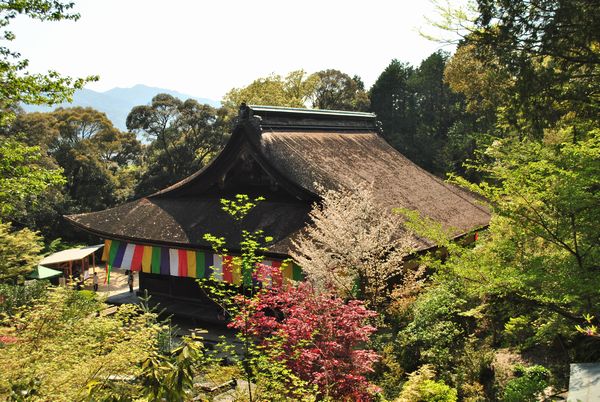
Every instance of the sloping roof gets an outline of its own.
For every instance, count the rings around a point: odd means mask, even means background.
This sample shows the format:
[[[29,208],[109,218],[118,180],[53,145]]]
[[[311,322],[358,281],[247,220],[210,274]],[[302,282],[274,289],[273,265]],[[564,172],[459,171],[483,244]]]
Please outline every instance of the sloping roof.
[[[231,220],[221,209],[218,197],[187,197],[183,198],[155,197],[151,196],[110,209],[93,213],[74,215],[67,217],[76,225],[89,230],[105,238],[115,238],[142,244],[163,244],[174,247],[211,248],[210,244],[203,239],[204,234],[209,233],[213,235],[226,238],[230,247],[234,248],[240,242],[239,231],[231,224]],[[246,218],[246,229],[251,231],[262,230],[275,239],[271,248],[272,253],[285,254],[289,246],[289,234],[302,228],[307,214],[310,209],[309,205],[267,201],[259,204]]]
[[[64,262],[72,261],[81,260],[93,253],[97,250],[103,247],[103,243],[99,245],[92,246],[81,248],[74,248],[60,251],[49,255],[45,257],[40,261],[39,265],[49,265]]]
[[[229,239],[230,250],[239,244],[238,231],[221,210],[219,199],[242,191],[268,197],[247,217],[246,230],[261,229],[276,240],[270,250],[274,254],[287,254],[291,239],[305,224],[312,203],[319,200],[323,190],[334,188],[352,189],[358,186],[373,186],[377,202],[384,208],[404,208],[413,209],[441,224],[458,236],[489,224],[489,212],[472,194],[446,183],[415,165],[385,142],[379,134],[378,125],[373,114],[363,113],[252,106],[241,109],[239,120],[225,149],[206,167],[189,177],[153,195],[105,211],[67,216],[68,221],[99,236],[147,244],[163,244],[176,247],[209,248],[202,237],[206,232]],[[236,170],[249,161],[257,165],[271,184],[253,188],[240,188],[249,176]],[[423,239],[415,239],[422,249],[434,245]],[[237,172],[238,181],[233,181],[233,172]]]
[[[422,214],[441,224],[456,235],[460,235],[474,228],[485,226],[489,221],[489,212],[473,195],[457,187],[447,183],[417,166],[394,149],[377,134],[372,132],[343,133],[315,132],[282,132],[272,131],[261,135],[261,151],[282,173],[300,186],[318,194],[324,189],[339,188],[351,189],[357,186],[372,185],[375,197],[382,207],[387,209],[402,208],[417,210]]]

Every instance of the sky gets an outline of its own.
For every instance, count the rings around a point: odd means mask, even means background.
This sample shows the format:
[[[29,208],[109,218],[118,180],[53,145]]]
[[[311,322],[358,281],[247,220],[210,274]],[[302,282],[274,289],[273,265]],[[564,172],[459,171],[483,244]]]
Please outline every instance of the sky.
[[[82,15],[79,21],[39,22],[20,17],[9,26],[17,37],[10,46],[30,60],[30,72],[43,72],[52,69],[74,77],[99,75],[101,80],[86,87],[99,91],[142,84],[175,90],[186,94],[218,100],[230,89],[247,85],[255,79],[272,73],[284,75],[293,70],[303,69],[309,73],[331,68],[340,70],[350,75],[360,75],[368,89],[393,58],[415,65],[442,46],[419,35],[419,29],[429,29],[425,17],[435,18],[434,6],[429,0],[310,0],[294,1],[258,0],[252,1],[216,0],[75,0],[75,10]]]

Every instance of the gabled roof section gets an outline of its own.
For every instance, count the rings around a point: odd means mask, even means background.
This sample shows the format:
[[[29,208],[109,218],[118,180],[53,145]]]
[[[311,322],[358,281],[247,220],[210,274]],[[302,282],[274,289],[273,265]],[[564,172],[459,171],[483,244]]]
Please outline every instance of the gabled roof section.
[[[276,238],[271,253],[286,254],[291,239],[307,221],[311,204],[320,199],[325,189],[350,189],[366,186],[372,187],[378,204],[383,208],[405,208],[414,210],[435,221],[458,236],[487,225],[490,217],[489,211],[470,193],[445,182],[415,165],[389,145],[382,137],[374,114],[368,113],[241,105],[238,119],[229,141],[223,150],[210,164],[184,180],[150,196],[105,211],[67,216],[73,224],[105,238],[113,238],[146,244],[163,244],[173,246],[207,247],[201,236],[206,233],[224,236],[231,241],[229,248],[233,251],[238,243],[233,226],[220,210],[219,199],[241,193],[266,196],[267,201],[260,204],[249,220],[249,230],[261,229]],[[434,245],[424,239],[414,239],[422,250]]]

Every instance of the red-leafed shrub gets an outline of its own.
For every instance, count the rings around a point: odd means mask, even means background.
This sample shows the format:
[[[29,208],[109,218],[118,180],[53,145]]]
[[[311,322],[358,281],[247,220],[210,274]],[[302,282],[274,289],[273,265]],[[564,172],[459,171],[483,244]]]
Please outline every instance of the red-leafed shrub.
[[[239,296],[240,312],[229,326],[239,329],[244,335],[254,338],[262,348],[283,348],[282,353],[278,353],[279,358],[296,376],[312,385],[316,386],[321,397],[339,400],[368,401],[372,399],[376,389],[365,377],[379,357],[374,351],[361,348],[375,330],[367,321],[377,313],[365,308],[362,302],[354,300],[347,302],[332,293],[316,292],[309,283],[289,284],[280,285],[279,270],[274,270],[270,273],[271,279],[272,287],[263,289],[253,299]],[[266,267],[259,267],[258,276],[264,280]]]

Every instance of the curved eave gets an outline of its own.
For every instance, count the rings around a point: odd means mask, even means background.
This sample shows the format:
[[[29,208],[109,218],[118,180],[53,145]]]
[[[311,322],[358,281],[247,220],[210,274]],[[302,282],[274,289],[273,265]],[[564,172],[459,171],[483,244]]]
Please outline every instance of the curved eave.
[[[193,174],[174,184],[164,189],[150,195],[149,197],[158,197],[177,192],[192,185],[201,184],[202,180],[210,176],[211,179],[218,177],[228,170],[238,157],[244,142],[244,135],[237,125],[229,140],[221,152],[210,162],[205,166]]]
[[[208,245],[193,244],[185,242],[155,241],[151,239],[141,239],[137,237],[133,237],[107,232],[90,227],[79,222],[72,217],[77,215],[64,215],[63,218],[67,220],[72,225],[85,232],[99,237],[103,239],[108,239],[121,241],[140,245],[155,246],[164,246],[166,247],[199,250],[204,251],[211,251],[214,249]],[[289,254],[271,251],[267,251],[264,253],[265,257],[282,258],[288,258]],[[239,248],[228,247],[228,250],[235,254],[242,252]]]

